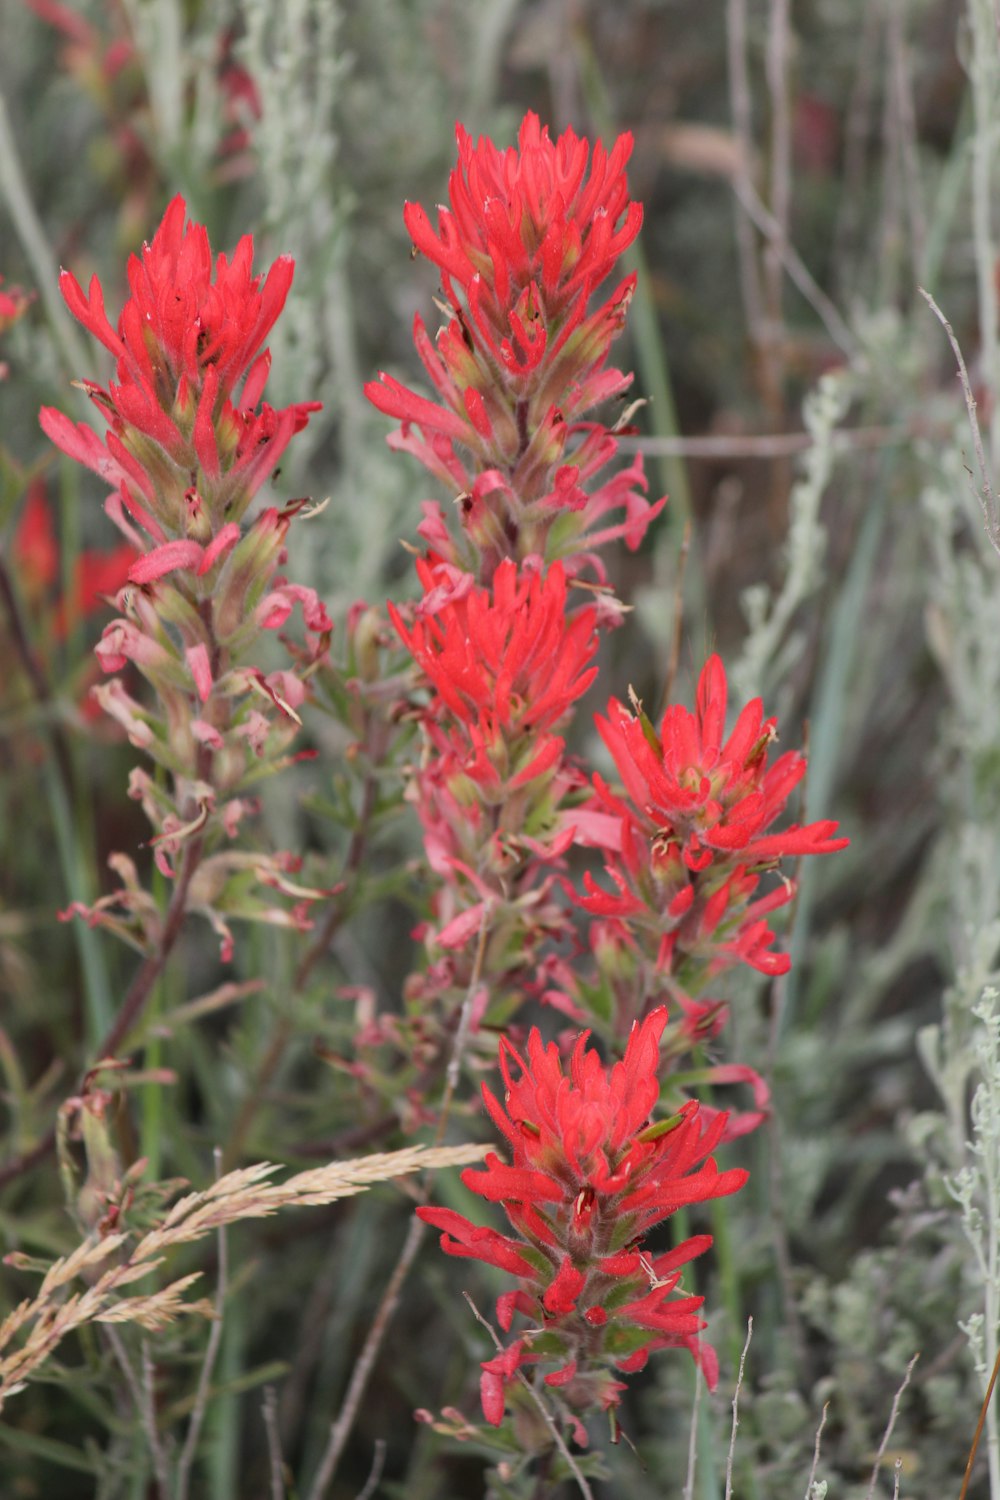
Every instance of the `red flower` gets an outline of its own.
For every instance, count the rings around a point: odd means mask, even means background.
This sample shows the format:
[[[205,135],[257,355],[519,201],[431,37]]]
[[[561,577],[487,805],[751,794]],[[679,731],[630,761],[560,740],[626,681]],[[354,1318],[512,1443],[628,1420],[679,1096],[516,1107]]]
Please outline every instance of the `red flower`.
[[[8,291],[0,291],[0,335],[4,332],[24,315],[34,298],[34,294],[26,292],[19,287],[14,286]],[[4,278],[0,275],[0,284]]]
[[[12,553],[21,587],[33,605],[42,607],[60,577],[60,549],[43,480],[38,479],[29,488],[23,513],[12,540]],[[56,639],[62,639],[78,621],[99,609],[106,596],[114,596],[124,584],[137,555],[130,546],[123,544],[109,552],[85,549],[76,557],[66,598],[54,607],[52,630]]]
[[[831,837],[838,824],[829,820],[768,835],[764,832],[783,812],[789,796],[806,772],[806,758],[797,752],[786,752],[768,769],[767,748],[777,736],[776,719],[764,720],[761,699],[754,699],[742,709],[729,739],[724,739],[728,684],[720,657],[711,656],[700,676],[695,714],[677,704],[666,709],[658,739],[644,715],[630,713],[616,700],[610,701],[608,721],[597,719],[597,725],[635,807],[680,846],[685,866],[696,871],[705,868],[719,852],[725,856],[738,851],[742,863],[755,866],[780,857],[824,853],[845,847],[849,840]]]
[[[589,294],[609,273],[619,255],[637,237],[642,220],[642,206],[629,202],[624,170],[632,149],[631,134],[620,136],[610,155],[598,141],[587,176],[588,143],[568,129],[554,145],[536,115],[528,112],[520,128],[517,149],[500,150],[485,137],[476,144],[460,124],[456,128],[460,159],[449,180],[450,209],[439,208],[437,235],[420,205],[407,204],[403,215],[416,247],[442,268],[444,288],[457,308],[454,281],[467,292],[477,283],[493,314],[512,304],[527,287],[535,285],[555,314],[564,313],[582,292]]]
[[[536,371],[546,356],[546,372],[551,382],[554,361],[583,321],[590,296],[611,271],[619,255],[634,241],[642,224],[642,206],[629,200],[624,168],[633,149],[630,133],[619,137],[610,155],[598,141],[587,175],[588,143],[568,129],[554,145],[535,114],[525,115],[516,147],[501,151],[485,136],[476,144],[460,124],[456,128],[460,159],[449,180],[450,208],[439,208],[437,234],[421,205],[407,203],[403,216],[416,248],[441,268],[445,293],[458,315],[467,309],[476,333],[497,364],[515,377]],[[588,326],[586,336],[598,346],[587,352],[593,365],[603,356],[601,319],[611,303]],[[629,278],[615,296],[618,300],[631,291],[635,278]]]
[[[639,1369],[651,1349],[679,1344],[696,1351],[701,1297],[674,1297],[683,1265],[710,1245],[710,1236],[697,1236],[664,1255],[648,1259],[640,1250],[645,1232],[683,1206],[738,1191],[747,1178],[741,1168],[720,1172],[710,1154],[725,1129],[725,1115],[717,1115],[703,1131],[697,1102],[691,1100],[672,1120],[650,1123],[659,1095],[659,1040],[667,1020],[662,1007],[633,1029],[623,1059],[608,1069],[588,1044],[589,1032],[579,1036],[566,1072],[556,1044],[544,1045],[537,1030],[530,1033],[526,1059],[504,1038],[500,1044],[500,1066],[506,1090],[504,1107],[484,1085],[485,1106],[510,1145],[510,1164],[489,1153],[484,1170],[467,1169],[462,1175],[467,1188],[502,1205],[518,1239],[474,1227],[451,1209],[421,1208],[418,1216],[443,1231],[441,1246],[450,1255],[475,1256],[522,1277],[518,1292],[501,1297],[497,1311],[501,1326],[509,1329],[515,1311],[536,1319],[535,1336],[545,1330],[545,1358],[558,1358],[561,1367],[552,1374],[570,1403],[587,1404],[593,1399],[595,1369]],[[534,1336],[530,1330],[522,1336],[530,1350]],[[492,1412],[496,1412],[496,1387],[491,1387]]]
[[[476,589],[468,577],[455,579],[453,570],[418,560],[417,566],[425,594],[414,624],[408,627],[392,602],[387,606],[396,629],[437,692],[429,717],[464,725],[465,737],[451,736],[452,747],[464,756],[469,774],[494,782],[502,778],[513,789],[552,769],[561,755],[563,740],[550,732],[597,677],[597,668],[591,664],[598,645],[595,608],[589,605],[568,616],[565,571],[557,563],[545,574],[519,570],[507,559],[494,574],[492,589]]]
[[[272,470],[293,434],[305,425],[318,403],[304,403],[277,411],[261,401],[271,357],[261,346],[284,305],[294,270],[290,257],[280,256],[266,277],[252,275],[252,237],[242,237],[231,260],[220,254],[214,263],[205,226],[187,223],[184,199],[173,199],[153,240],[128,263],[129,295],[115,330],[107,318],[101,286],[95,276],[86,296],[71,272],[63,271],[59,282],[69,310],[116,358],[116,379],[106,391],[89,382],[86,389],[112,425],[106,443],[56,409],[42,408],[42,428],[62,450],[117,485],[125,507],[155,541],[187,529],[173,499],[177,469],[192,473],[197,492],[211,490],[216,514],[204,518],[197,540],[205,541],[221,518],[237,521],[261,483]]]
[[[579,836],[605,851],[605,870],[616,892],[605,890],[586,873],[580,904],[596,916],[621,918],[656,935],[658,966],[678,969],[678,951],[700,963],[709,974],[740,960],[769,975],[787,971],[788,957],[769,951],[773,936],[763,917],[792,898],[790,882],[755,900],[760,875],[785,857],[834,852],[848,845],[848,839],[834,836],[838,824],[827,820],[770,832],[807,768],[804,755],[787,751],[768,767],[767,752],[776,735],[776,720],[764,718],[760,698],[744,706],[729,737],[724,736],[728,686],[720,658],[711,656],[700,676],[695,713],[677,705],[665,711],[659,735],[643,712],[631,713],[615,699],[597,726],[621,776],[629,801],[623,802],[595,775],[592,806],[576,816]]]
[[[598,141],[588,174],[589,145],[569,130],[553,144],[535,114],[525,116],[517,148],[502,151],[486,138],[477,143],[458,126],[459,161],[449,184],[450,207],[439,209],[437,231],[420,205],[408,204],[403,215],[416,247],[438,265],[453,316],[434,344],[419,316],[415,322],[415,344],[439,401],[418,395],[384,372],[365,391],[377,409],[403,423],[392,445],[411,451],[450,488],[464,492],[463,525],[472,550],[457,542],[449,552],[447,527],[436,510],[431,524],[444,530],[432,545],[487,583],[500,557],[564,559],[578,570],[585,550],[620,535],[635,547],[663,502],[649,506],[640,462],[589,494],[584,484],[615,455],[616,443],[604,427],[579,420],[590,407],[627,389],[632,377],[604,367],[610,345],[623,326],[636,278],[629,276],[592,312],[589,301],[641,227],[642,207],[629,200],[625,172],[633,138],[623,134],[609,154]],[[626,521],[588,536],[605,511],[625,507]],[[456,451],[456,443],[472,456],[469,464]]]
[[[481,1402],[485,1418],[494,1426],[500,1426],[504,1415],[506,1389],[517,1377],[517,1372],[524,1353],[523,1341],[517,1341],[492,1359],[481,1364],[482,1374],[480,1380]]]

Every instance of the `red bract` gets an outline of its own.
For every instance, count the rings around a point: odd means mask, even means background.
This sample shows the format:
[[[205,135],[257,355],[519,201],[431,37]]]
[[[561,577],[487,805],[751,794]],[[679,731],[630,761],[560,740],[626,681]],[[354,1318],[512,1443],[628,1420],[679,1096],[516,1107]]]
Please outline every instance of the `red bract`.
[[[580,903],[596,916],[621,918],[656,935],[658,966],[677,968],[679,950],[709,974],[740,960],[770,975],[787,971],[788,958],[770,951],[773,935],[762,918],[792,898],[790,882],[754,901],[761,872],[775,868],[780,858],[833,852],[847,846],[848,839],[834,836],[838,824],[826,820],[769,833],[807,769],[804,755],[789,751],[767,766],[767,752],[776,735],[776,720],[764,718],[759,698],[744,706],[729,737],[725,735],[727,682],[720,658],[711,656],[700,676],[695,713],[677,705],[666,709],[659,734],[641,710],[631,713],[615,699],[597,726],[621,776],[629,801],[623,802],[595,775],[592,806],[575,817],[580,837],[602,848],[615,894],[599,887],[588,873]]]
[[[566,578],[563,568],[556,563],[547,573],[520,571],[509,559],[496,570],[491,589],[475,588],[468,578],[456,580],[451,569],[419,561],[416,565],[426,594],[413,626],[407,627],[393,603],[387,607],[398,632],[437,692],[434,717],[449,716],[467,726],[480,726],[487,743],[531,737],[539,754],[550,739],[545,732],[558,723],[596,678],[597,668],[591,664],[597,649],[596,609],[590,605],[568,615]]]
[[[629,201],[625,170],[633,145],[631,133],[620,136],[609,154],[598,141],[588,175],[589,144],[569,129],[553,144],[536,115],[528,112],[519,130],[518,147],[501,150],[483,136],[477,144],[461,125],[456,126],[459,160],[449,179],[449,208],[439,207],[437,234],[421,205],[407,203],[403,216],[416,247],[441,268],[444,289],[456,311],[463,307],[455,285],[463,290],[477,322],[503,343],[504,363],[537,363],[545,343],[545,323],[554,319],[578,322],[590,293],[607,277],[619,255],[635,240],[642,223],[642,205]]]
[[[553,144],[536,115],[528,114],[522,125],[517,148],[505,151],[458,128],[459,162],[449,182],[450,207],[439,209],[437,231],[420,205],[407,204],[404,216],[416,247],[438,265],[453,316],[433,343],[421,318],[415,320],[415,344],[439,401],[420,396],[384,372],[365,389],[376,408],[403,423],[392,445],[412,452],[448,487],[462,492],[464,537],[451,542],[445,520],[435,507],[422,530],[438,551],[487,582],[501,557],[563,559],[576,572],[586,559],[598,568],[592,549],[615,536],[635,548],[663,503],[648,505],[640,461],[588,492],[588,480],[614,456],[617,444],[604,426],[579,420],[589,408],[626,390],[632,378],[604,365],[610,345],[623,326],[636,278],[627,276],[600,307],[590,310],[591,297],[640,228],[642,208],[629,200],[625,174],[632,138],[623,134],[609,154],[598,142],[587,174],[588,145],[569,130]],[[624,508],[626,519],[594,529],[609,510]]]
[[[288,527],[308,506],[305,499],[262,511],[245,527],[247,506],[316,402],[275,410],[261,401],[271,357],[261,348],[285,302],[294,266],[281,256],[266,277],[252,274],[252,239],[243,236],[232,257],[213,257],[205,227],[188,223],[183,199],[171,202],[154,239],[127,265],[130,295],[113,329],[96,276],[86,296],[71,273],[61,275],[63,296],[74,315],[116,358],[116,378],[105,391],[91,381],[83,385],[110,423],[105,438],[54,409],[42,410],[42,426],[59,448],[115,485],[106,509],[141,555],[131,557],[116,603],[121,615],[108,624],[95,650],[103,672],[114,675],[131,662],[154,690],[155,706],[138,701],[119,680],[103,683],[93,696],[164,773],[157,782],[137,767],[129,786],[155,829],[151,844],[158,869],[170,879],[183,857],[189,907],[203,913],[218,931],[227,962],[233,945],[227,918],[233,915],[298,927],[308,926],[303,905],[325,893],[289,880],[288,856],[261,856],[227,847],[252,801],[243,794],[251,783],[288,762],[287,748],[299,730],[307,676],[326,651],[332,624],[314,591],[282,576]],[[260,636],[283,626],[298,605],[308,640],[293,651],[303,675],[286,669],[264,672],[259,662]],[[121,911],[145,924],[151,909],[128,874],[122,890],[86,911],[87,919],[120,926]],[[274,904],[274,888],[295,903],[291,910]]]
[[[831,837],[838,824],[824,821],[770,835],[763,833],[784,810],[789,794],[806,773],[806,758],[797,752],[785,752],[769,769],[766,764],[769,745],[778,737],[775,718],[764,720],[761,699],[754,699],[742,709],[729,739],[724,738],[728,690],[724,668],[718,655],[711,656],[700,676],[695,714],[678,704],[665,711],[658,740],[649,734],[649,721],[611,700],[608,721],[597,720],[598,728],[635,806],[680,844],[685,865],[694,871],[706,867],[716,853],[739,853],[742,862],[752,866],[780,857],[831,852],[847,845],[848,839]]]
[[[645,1232],[681,1207],[738,1191],[748,1176],[741,1168],[720,1172],[710,1154],[724,1132],[725,1116],[719,1115],[703,1130],[697,1102],[691,1101],[673,1119],[650,1123],[659,1095],[659,1042],[668,1015],[662,1007],[632,1029],[623,1059],[608,1069],[588,1044],[589,1032],[579,1036],[566,1070],[556,1044],[544,1045],[537,1030],[530,1032],[526,1059],[505,1038],[500,1045],[500,1066],[506,1090],[504,1106],[484,1085],[485,1106],[510,1146],[510,1164],[489,1153],[484,1170],[466,1169],[462,1179],[471,1190],[503,1206],[517,1239],[474,1226],[450,1209],[420,1208],[419,1217],[443,1231],[441,1245],[448,1254],[478,1258],[520,1277],[520,1288],[499,1298],[496,1315],[506,1330],[518,1311],[536,1323],[521,1335],[527,1350],[545,1330],[545,1349],[527,1357],[559,1360],[559,1367],[546,1377],[571,1405],[616,1404],[619,1388],[610,1371],[639,1369],[653,1348],[686,1345],[712,1372],[712,1357],[698,1346],[700,1297],[675,1297],[683,1265],[710,1245],[710,1236],[696,1236],[664,1255],[648,1257],[640,1249]],[[490,1382],[488,1421],[500,1422],[499,1381]]]
[[[214,262],[205,227],[187,222],[184,199],[173,199],[154,238],[128,265],[130,293],[115,329],[106,317],[102,287],[95,276],[86,296],[71,272],[63,271],[59,282],[69,310],[116,358],[116,378],[105,391],[89,381],[85,386],[112,426],[105,443],[54,408],[42,409],[42,428],[62,450],[115,484],[125,508],[156,542],[167,532],[185,529],[171,493],[181,472],[198,493],[211,489],[218,514],[206,517],[196,535],[204,542],[221,516],[237,521],[257,489],[276,464],[292,435],[303,427],[319,403],[304,403],[278,411],[261,401],[271,357],[260,348],[284,305],[294,270],[290,256],[279,257],[265,279],[252,274],[253,238],[242,237],[231,260],[221,253]],[[111,509],[128,535],[129,524]]]

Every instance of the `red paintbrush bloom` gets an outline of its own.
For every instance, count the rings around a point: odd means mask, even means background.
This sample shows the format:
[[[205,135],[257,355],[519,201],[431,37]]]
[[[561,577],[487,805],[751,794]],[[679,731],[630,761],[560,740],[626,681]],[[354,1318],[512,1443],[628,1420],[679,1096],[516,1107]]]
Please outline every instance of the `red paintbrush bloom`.
[[[496,570],[491,589],[476,588],[468,577],[456,580],[452,569],[418,560],[417,567],[425,593],[415,621],[409,628],[392,602],[387,606],[395,627],[436,692],[429,716],[463,725],[473,747],[492,759],[493,778],[510,775],[513,788],[554,766],[564,742],[550,733],[596,678],[597,668],[592,663],[597,650],[596,609],[590,605],[568,615],[565,570],[557,563],[545,573],[519,570],[509,559]]]
[[[634,548],[663,503],[648,505],[640,463],[590,492],[587,481],[615,455],[616,442],[604,427],[579,420],[590,407],[625,390],[632,378],[605,366],[610,345],[623,326],[636,278],[627,276],[597,309],[589,308],[594,293],[639,231],[643,210],[629,199],[625,170],[632,146],[631,135],[622,135],[609,153],[597,142],[588,172],[589,145],[569,130],[554,143],[535,115],[525,116],[517,147],[505,151],[458,128],[459,161],[449,183],[449,207],[440,207],[436,231],[421,206],[407,203],[404,216],[416,248],[438,265],[453,316],[433,343],[420,317],[415,320],[415,344],[438,399],[422,397],[385,373],[365,388],[375,407],[403,424],[392,445],[412,452],[449,487],[462,492],[465,539],[449,544],[447,527],[436,509],[427,524],[442,531],[431,540],[436,549],[488,582],[500,557],[564,559],[576,569],[591,549],[618,535]],[[626,519],[611,526],[593,529],[607,510],[624,508]]]
[[[116,487],[126,510],[156,542],[169,533],[191,534],[190,517],[176,515],[176,477],[182,472],[199,497],[211,492],[213,514],[195,518],[195,540],[206,541],[222,518],[238,520],[261,483],[273,469],[293,434],[305,425],[318,403],[304,403],[278,411],[261,401],[270,365],[270,354],[260,348],[283,307],[294,272],[291,257],[280,256],[266,277],[252,275],[253,238],[242,237],[231,260],[221,253],[214,261],[204,226],[188,223],[184,199],[173,199],[154,238],[128,265],[130,293],[115,329],[107,318],[102,290],[95,276],[86,295],[72,274],[64,270],[59,281],[69,310],[116,358],[116,378],[105,391],[89,382],[86,389],[112,426],[104,444],[86,425],[77,426],[56,409],[43,408],[40,421],[47,434],[64,452],[98,472]],[[117,507],[112,514],[132,540],[136,536]]]
[[[616,797],[598,775],[594,779],[595,796],[589,808],[574,816],[581,839],[603,849],[613,892],[601,887],[587,873],[579,903],[597,917],[619,917],[654,938],[657,964],[676,973],[692,960],[702,978],[739,961],[771,975],[787,971],[788,957],[770,951],[774,936],[763,917],[790,900],[794,890],[788,881],[760,899],[755,899],[761,873],[774,869],[781,858],[832,852],[848,845],[831,820],[769,832],[807,768],[804,755],[788,751],[768,767],[767,752],[776,735],[776,720],[764,718],[759,698],[744,706],[729,737],[724,734],[728,687],[720,658],[711,656],[700,676],[695,713],[677,705],[666,709],[659,735],[641,709],[634,713],[612,699],[606,720],[597,718],[597,726],[624,783],[628,801]],[[681,972],[682,983],[695,988],[699,974]]]
[[[632,150],[632,134],[622,134],[609,154],[598,141],[588,173],[589,144],[568,129],[554,144],[537,116],[528,112],[520,128],[517,148],[501,150],[483,136],[477,144],[461,125],[456,128],[459,158],[449,180],[449,208],[439,207],[437,233],[421,205],[408,203],[403,216],[416,248],[441,268],[443,289],[457,313],[467,306],[475,325],[499,362],[516,374],[536,368],[545,354],[553,325],[561,346],[582,320],[590,295],[611,271],[619,255],[635,240],[642,223],[642,206],[629,200],[625,169]]]
[[[170,778],[162,784],[137,767],[129,787],[153,824],[156,867],[173,878],[181,850],[200,867],[191,877],[192,902],[218,931],[227,962],[233,945],[226,918],[235,915],[300,927],[307,925],[303,905],[324,893],[289,880],[285,856],[261,857],[226,847],[251,802],[243,793],[250,782],[287,762],[286,749],[302,724],[298,711],[307,696],[306,672],[263,671],[256,658],[260,634],[281,628],[298,606],[309,637],[296,662],[311,667],[325,652],[332,624],[314,591],[281,576],[288,527],[308,501],[262,510],[248,527],[242,524],[249,503],[316,402],[276,410],[262,401],[271,358],[262,346],[284,305],[294,269],[291,259],[281,256],[266,276],[252,274],[252,239],[244,235],[232,257],[213,256],[205,227],[189,223],[180,196],[171,202],[154,237],[128,264],[129,296],[114,328],[96,276],[86,295],[70,272],[61,274],[62,293],[73,315],[115,356],[115,378],[105,390],[90,381],[84,386],[110,425],[104,438],[55,409],[42,410],[42,427],[61,449],[111,483],[107,511],[135,548],[116,600],[120,615],[106,627],[95,650],[102,671],[114,675],[131,661],[155,691],[154,707],[136,700],[119,680],[104,683],[93,692],[98,703]],[[114,579],[85,555],[86,566],[65,604],[65,619]],[[147,920],[148,911],[127,887],[86,911],[87,920],[117,924],[116,908]],[[295,903],[290,910],[274,904],[274,888]]]
[[[683,1345],[699,1357],[700,1297],[675,1297],[683,1265],[710,1245],[710,1236],[696,1236],[667,1254],[647,1258],[640,1246],[645,1232],[681,1207],[738,1191],[747,1178],[741,1169],[719,1172],[711,1155],[725,1128],[725,1115],[717,1115],[704,1130],[694,1100],[671,1119],[652,1124],[651,1116],[659,1097],[659,1040],[667,1020],[662,1007],[633,1029],[623,1059],[607,1069],[582,1033],[566,1068],[555,1044],[545,1047],[537,1030],[530,1032],[526,1060],[505,1038],[500,1045],[500,1065],[506,1091],[503,1107],[485,1085],[482,1093],[489,1113],[509,1144],[511,1163],[488,1154],[485,1168],[462,1173],[467,1188],[503,1206],[518,1239],[473,1226],[451,1209],[421,1208],[418,1216],[443,1231],[441,1245],[448,1254],[477,1257],[520,1276],[520,1288],[499,1298],[496,1315],[506,1330],[518,1311],[537,1323],[521,1335],[528,1350],[544,1331],[544,1347],[528,1357],[560,1361],[546,1381],[558,1385],[571,1405],[616,1404],[618,1387],[610,1371],[639,1369],[653,1348]],[[501,1383],[492,1379],[487,1419],[499,1423]]]
[[[754,699],[742,709],[730,737],[725,738],[727,683],[721,659],[715,654],[706,663],[699,681],[695,714],[677,704],[666,709],[658,738],[643,713],[631,713],[614,699],[609,705],[609,718],[596,723],[634,806],[679,848],[685,865],[694,872],[705,868],[718,855],[738,854],[742,864],[754,867],[782,857],[831,852],[846,846],[848,839],[831,837],[838,824],[828,820],[771,834],[765,832],[783,812],[791,792],[806,773],[806,757],[789,751],[768,768],[767,750],[777,736],[776,719],[764,720],[761,699]]]

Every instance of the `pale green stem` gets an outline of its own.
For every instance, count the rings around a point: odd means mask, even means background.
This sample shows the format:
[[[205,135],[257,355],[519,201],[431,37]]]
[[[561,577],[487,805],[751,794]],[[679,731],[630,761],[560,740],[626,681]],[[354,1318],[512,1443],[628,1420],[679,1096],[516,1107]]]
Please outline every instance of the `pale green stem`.
[[[4,98],[0,91],[0,191],[25,254],[31,266],[37,289],[54,333],[64,365],[71,379],[77,379],[87,368],[87,355],[58,290],[59,270],[27,186]]]

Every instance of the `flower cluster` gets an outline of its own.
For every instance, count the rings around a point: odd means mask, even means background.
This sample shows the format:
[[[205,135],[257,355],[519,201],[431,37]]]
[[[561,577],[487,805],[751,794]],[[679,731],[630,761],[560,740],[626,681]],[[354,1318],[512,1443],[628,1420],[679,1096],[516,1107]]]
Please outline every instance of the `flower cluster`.
[[[594,796],[589,808],[576,815],[578,832],[604,851],[606,873],[615,889],[612,894],[586,873],[579,904],[596,917],[626,922],[630,931],[643,931],[655,945],[657,966],[693,990],[696,980],[741,961],[769,975],[787,972],[789,957],[773,951],[767,915],[790,900],[795,889],[787,878],[762,897],[757,894],[762,874],[775,870],[781,858],[834,852],[848,844],[830,820],[768,832],[806,771],[805,757],[786,751],[768,767],[768,749],[776,737],[776,720],[764,719],[761,701],[755,698],[742,709],[728,739],[725,735],[727,684],[722,661],[713,654],[700,675],[695,713],[677,704],[667,708],[658,733],[640,707],[634,713],[612,698],[606,719],[597,718],[598,729],[622,779],[628,800],[616,796],[599,775],[594,777]]]
[[[390,443],[413,454],[458,495],[456,531],[430,503],[419,531],[430,551],[416,563],[424,597],[389,614],[419,673],[410,702],[427,750],[410,781],[430,867],[439,879],[424,937],[429,961],[405,989],[426,1078],[434,1017],[451,1053],[447,1077],[457,1078],[462,1046],[509,1022],[527,998],[539,998],[580,1025],[594,1024],[620,1061],[607,1070],[583,1033],[564,1068],[567,1036],[546,1048],[532,1031],[525,1059],[506,1038],[499,1045],[507,1108],[485,1088],[486,1107],[510,1144],[513,1159],[464,1174],[472,1191],[504,1206],[514,1235],[475,1226],[451,1208],[420,1209],[451,1255],[476,1257],[519,1278],[496,1308],[506,1333],[519,1315],[528,1326],[481,1369],[484,1416],[498,1425],[522,1365],[542,1363],[564,1415],[618,1404],[621,1372],[638,1369],[654,1348],[685,1345],[714,1379],[714,1356],[698,1343],[700,1298],[678,1295],[682,1268],[711,1242],[702,1235],[660,1255],[643,1252],[645,1233],[681,1206],[736,1191],[746,1174],[717,1171],[710,1153],[724,1137],[754,1128],[764,1116],[768,1088],[748,1065],[717,1062],[709,1050],[727,1015],[723,1004],[697,995],[703,980],[739,956],[758,960],[771,938],[762,916],[785,892],[757,897],[758,882],[782,854],[839,848],[828,823],[775,835],[769,831],[805,766],[796,755],[765,768],[773,727],[752,704],[725,740],[726,678],[714,657],[702,678],[697,715],[669,709],[660,740],[646,718],[614,704],[600,727],[631,801],[588,779],[567,753],[563,731],[594,676],[598,630],[622,618],[594,549],[616,537],[636,547],[662,504],[647,504],[639,461],[600,484],[594,478],[617,454],[616,432],[584,416],[600,400],[623,393],[631,378],[606,366],[635,284],[629,276],[595,309],[595,295],[642,221],[624,180],[631,138],[593,152],[570,131],[554,143],[530,114],[512,151],[459,133],[459,160],[435,228],[419,205],[404,213],[415,247],[439,267],[449,318],[434,344],[418,317],[414,339],[438,400],[417,395],[386,374],[366,389],[374,405],[403,424]],[[564,863],[573,842],[601,848],[615,894],[589,881],[578,903],[589,913],[595,975],[585,972]],[[687,1095],[695,1082],[751,1085],[755,1108],[733,1119]],[[651,1122],[661,1092],[673,1115]],[[658,1082],[661,1055],[672,1072]]]
[[[435,904],[434,946],[453,952],[472,943],[486,920],[492,931],[490,975],[495,1000],[511,981],[530,985],[535,958],[542,943],[566,929],[565,908],[550,901],[554,880],[549,867],[567,849],[573,834],[559,820],[563,801],[580,787],[581,777],[567,759],[559,729],[596,676],[597,610],[592,603],[570,608],[565,570],[557,562],[545,574],[505,559],[487,589],[433,559],[416,564],[425,592],[409,624],[391,603],[390,616],[426,681],[430,696],[419,712],[427,751],[413,776],[411,794],[422,822],[427,860],[442,882]],[[463,978],[446,965],[431,971],[430,983],[461,986]],[[416,989],[425,1008],[431,997],[426,981]]]
[[[710,1235],[698,1235],[660,1255],[647,1255],[642,1248],[646,1232],[682,1207],[737,1192],[747,1178],[741,1168],[720,1172],[711,1156],[725,1126],[722,1115],[703,1128],[697,1103],[691,1102],[677,1116],[654,1122],[652,1116],[659,1097],[658,1044],[668,1017],[662,1007],[633,1028],[622,1060],[607,1069],[582,1034],[565,1069],[556,1044],[544,1045],[537,1030],[530,1033],[526,1059],[505,1039],[500,1046],[500,1067],[506,1089],[504,1106],[485,1085],[482,1093],[489,1114],[507,1141],[511,1160],[506,1164],[491,1152],[484,1170],[465,1169],[465,1186],[504,1208],[514,1235],[475,1225],[453,1209],[418,1208],[419,1217],[442,1231],[441,1247],[450,1255],[475,1258],[518,1278],[519,1285],[497,1299],[497,1320],[506,1332],[519,1314],[527,1324],[514,1344],[482,1366],[481,1399],[486,1420],[498,1426],[503,1417],[507,1389],[524,1363],[555,1365],[543,1378],[572,1410],[617,1406],[623,1386],[615,1374],[640,1370],[654,1348],[688,1347],[713,1384],[717,1368],[712,1350],[699,1342],[701,1296],[679,1295],[682,1268],[712,1244]]]
[[[374,406],[403,424],[392,445],[414,454],[460,500],[461,533],[453,535],[439,505],[428,502],[420,532],[436,553],[487,583],[502,558],[562,560],[573,573],[589,563],[601,580],[605,573],[594,549],[616,537],[635,548],[666,500],[648,504],[640,459],[601,483],[594,479],[616,457],[617,441],[603,424],[582,419],[591,407],[626,390],[632,378],[605,366],[610,344],[622,328],[635,280],[630,275],[593,311],[591,298],[640,229],[642,208],[628,199],[625,169],[632,147],[631,135],[621,135],[610,153],[597,143],[587,172],[589,145],[569,130],[553,143],[535,115],[526,115],[516,148],[503,151],[457,127],[459,159],[449,183],[449,206],[439,209],[437,231],[420,205],[407,204],[404,217],[416,248],[439,267],[451,318],[434,343],[418,315],[415,324],[415,344],[439,401],[420,396],[384,372],[365,389]],[[625,516],[606,524],[606,516],[622,510]]]
[[[288,856],[248,856],[224,849],[194,869],[212,841],[231,837],[254,801],[245,795],[252,782],[278,767],[301,722],[297,711],[308,691],[301,670],[263,671],[258,664],[260,635],[281,628],[295,608],[301,609],[308,645],[297,654],[307,669],[324,652],[332,624],[315,594],[281,576],[287,531],[306,502],[266,508],[244,525],[247,508],[317,403],[276,410],[262,400],[271,358],[262,344],[282,309],[293,275],[292,261],[281,256],[265,278],[252,273],[253,241],[245,235],[232,257],[213,257],[205,227],[187,222],[184,200],[173,199],[154,238],[127,266],[130,295],[112,328],[96,276],[85,295],[72,273],[62,272],[61,289],[71,312],[115,357],[115,377],[105,389],[90,380],[83,385],[109,425],[104,437],[54,408],[42,409],[41,425],[57,446],[114,486],[106,508],[137,553],[117,600],[120,616],[107,626],[96,649],[103,671],[114,675],[130,664],[152,685],[156,706],[140,703],[119,676],[94,691],[103,708],[123,726],[130,740],[169,774],[169,783],[136,769],[129,788],[154,825],[157,864],[172,878],[182,851],[188,850],[189,906],[204,911],[220,934],[226,957],[233,945],[224,913],[303,925],[303,902],[319,894],[292,881],[297,863]],[[254,885],[281,891],[295,902],[291,911],[251,892]],[[139,910],[128,883],[115,901],[139,921]],[[107,904],[98,904],[88,919],[111,920]]]

